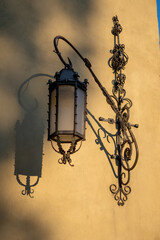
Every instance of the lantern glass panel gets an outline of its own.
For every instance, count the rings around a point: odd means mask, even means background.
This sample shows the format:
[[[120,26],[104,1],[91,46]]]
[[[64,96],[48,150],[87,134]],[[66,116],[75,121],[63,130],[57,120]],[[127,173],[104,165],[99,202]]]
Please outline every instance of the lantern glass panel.
[[[50,107],[50,135],[54,133],[56,130],[56,89],[54,89],[51,94]]]
[[[84,135],[85,127],[85,122],[84,124],[85,118],[85,92],[79,88],[77,90],[77,132],[81,134],[82,135]]]
[[[72,131],[73,133],[74,127],[74,86],[64,85],[60,85],[62,86],[59,86],[58,106],[58,131]]]

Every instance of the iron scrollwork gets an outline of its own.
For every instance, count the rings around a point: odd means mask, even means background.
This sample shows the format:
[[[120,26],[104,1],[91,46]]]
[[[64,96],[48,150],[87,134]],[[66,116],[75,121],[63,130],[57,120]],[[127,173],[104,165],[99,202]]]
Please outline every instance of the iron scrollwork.
[[[115,103],[122,117],[122,122],[116,115],[117,137],[117,154],[112,158],[115,158],[118,168],[118,187],[114,184],[110,185],[110,190],[114,195],[114,197],[118,204],[119,205],[123,206],[125,201],[127,200],[127,195],[131,192],[131,188],[128,184],[130,180],[130,171],[133,170],[137,163],[138,159],[138,148],[137,143],[131,128],[132,127],[138,128],[138,124],[133,124],[129,123],[130,111],[131,106],[132,108],[132,101],[128,98],[126,98],[126,92],[124,88],[124,85],[126,78],[125,74],[121,72],[123,71],[128,61],[128,55],[124,52],[125,46],[124,44],[120,44],[119,34],[122,32],[122,28],[120,24],[117,16],[113,16],[113,23],[114,25],[111,32],[114,36],[114,48],[110,52],[114,55],[109,59],[108,64],[113,70],[114,75],[115,73],[115,78],[113,81],[113,89],[112,91],[113,95],[111,96]],[[135,149],[135,156],[133,156],[133,152]]]
[[[73,163],[72,165],[72,160],[70,156],[71,154],[75,153],[80,149],[82,145],[82,140],[78,148],[77,147],[77,142],[76,142],[74,137],[72,141],[72,142],[68,150],[66,151],[64,150],[60,141],[58,137],[57,141],[58,149],[55,148],[53,144],[53,141],[51,141],[51,145],[52,147],[56,152],[61,154],[62,156],[62,157],[58,159],[58,163],[61,164],[66,164],[68,162],[71,167],[75,166],[74,165]]]

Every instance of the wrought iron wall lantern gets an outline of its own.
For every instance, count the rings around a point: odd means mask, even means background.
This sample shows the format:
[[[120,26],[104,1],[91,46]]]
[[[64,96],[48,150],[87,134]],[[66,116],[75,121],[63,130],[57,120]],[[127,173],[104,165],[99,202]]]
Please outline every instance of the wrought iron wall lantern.
[[[65,68],[55,74],[56,82],[49,81],[49,109],[48,132],[48,140],[51,140],[52,146],[56,152],[60,153],[63,156],[59,159],[59,163],[65,164],[68,162],[72,167],[70,155],[78,151],[80,147],[76,148],[78,142],[82,142],[85,138],[86,103],[87,89],[87,79],[83,82],[79,81],[79,76],[77,72],[74,72],[70,59],[68,57],[68,63],[64,60],[58,48],[58,41],[62,40],[68,44],[77,54],[85,64],[99,87],[106,98],[107,103],[109,104],[116,115],[115,120],[110,118],[106,119],[100,116],[99,121],[104,121],[110,123],[115,124],[117,130],[116,145],[115,153],[110,158],[116,162],[118,175],[118,187],[114,184],[110,185],[110,190],[113,194],[119,206],[123,206],[125,201],[127,200],[127,195],[132,191],[128,184],[130,180],[130,171],[133,170],[137,163],[138,159],[138,148],[136,140],[132,131],[132,127],[138,128],[138,124],[131,124],[129,121],[130,113],[130,109],[132,105],[132,101],[128,98],[126,98],[126,92],[124,88],[124,85],[126,77],[124,73],[121,73],[128,61],[128,55],[124,52],[125,48],[125,44],[120,44],[119,34],[122,32],[122,28],[120,24],[117,16],[113,16],[113,23],[114,25],[111,32],[114,36],[114,45],[113,50],[110,50],[113,56],[109,59],[108,64],[112,69],[115,77],[114,81],[112,81],[113,85],[112,95],[110,95],[106,89],[102,85],[94,73],[90,61],[82,56],[76,48],[65,38],[61,36],[56,36],[54,39],[54,45],[55,49],[54,52],[58,55]],[[64,150],[63,144],[70,143],[68,150]],[[53,146],[53,142],[57,142],[58,150]]]
[[[77,54],[85,64],[95,81],[105,97],[107,102],[115,113],[116,114],[115,119],[99,117],[99,121],[107,122],[111,124],[115,124],[116,130],[117,128],[115,151],[110,157],[110,161],[115,161],[117,168],[118,185],[111,184],[110,189],[119,206],[123,206],[128,197],[128,194],[132,191],[129,185],[130,177],[130,173],[136,166],[138,159],[138,146],[134,135],[132,131],[132,127],[138,128],[138,124],[131,124],[129,121],[130,113],[130,109],[132,105],[132,101],[126,97],[126,92],[124,88],[126,77],[124,73],[122,73],[128,61],[128,57],[124,50],[125,50],[125,45],[120,43],[119,34],[123,31],[117,16],[113,16],[113,22],[114,25],[111,32],[114,36],[114,45],[113,50],[110,51],[112,55],[108,62],[108,66],[112,68],[114,75],[112,95],[110,95],[93,72],[90,61],[82,56],[79,52],[68,40],[61,36],[56,36],[54,39],[54,51],[58,56],[64,65],[63,69],[55,74],[55,81],[50,80],[48,81],[49,89],[49,101],[48,124],[48,138],[54,150],[62,155],[60,159],[58,160],[60,164],[64,164],[68,163],[73,166],[70,155],[76,152],[80,149],[82,143],[85,139],[85,128],[87,109],[86,110],[87,99],[87,80],[81,81],[80,82],[78,73],[73,70],[72,63],[68,57],[68,63],[64,60],[58,48],[58,44],[59,40],[62,40],[68,44]],[[15,174],[19,183],[26,188],[21,192],[30,196],[34,191],[30,189],[37,184],[41,175],[41,159],[39,157],[38,168],[34,168],[32,172],[29,168],[30,164],[26,164],[27,168],[26,172],[20,161],[20,153],[22,152],[17,150],[15,168]],[[17,149],[21,149],[21,143],[21,134],[18,134],[17,143]],[[22,183],[18,175],[26,175],[26,184]],[[30,176],[37,176],[36,182],[32,184],[30,182]],[[22,89],[22,86],[28,82],[28,80],[23,83],[19,91]],[[57,143],[58,148],[55,147],[54,143]],[[37,152],[43,152],[40,148]],[[41,74],[39,75],[50,76],[45,74]],[[17,134],[19,128],[17,128]]]
[[[131,124],[129,121],[130,113],[130,109],[132,105],[132,101],[128,98],[126,98],[126,92],[124,88],[124,85],[126,77],[124,73],[121,73],[128,61],[128,55],[124,52],[125,48],[125,44],[120,44],[119,34],[123,31],[117,16],[113,16],[113,23],[114,25],[111,32],[114,36],[114,45],[113,50],[110,50],[112,57],[108,60],[109,67],[112,68],[115,78],[113,82],[112,80],[113,86],[112,95],[110,95],[106,89],[102,85],[94,73],[90,61],[82,56],[76,48],[65,38],[61,36],[56,36],[54,39],[54,45],[55,49],[54,52],[58,55],[65,68],[55,74],[56,82],[49,81],[49,109],[48,132],[48,140],[50,140],[55,151],[61,154],[63,156],[59,159],[59,163],[65,164],[68,162],[72,167],[70,155],[78,151],[80,147],[77,149],[77,143],[85,140],[85,127],[86,113],[87,79],[83,82],[79,81],[79,74],[73,70],[72,63],[68,57],[68,64],[62,56],[58,48],[58,41],[62,40],[68,44],[77,54],[85,64],[99,87],[106,98],[107,103],[109,104],[116,115],[115,120],[110,118],[106,119],[100,116],[99,121],[104,121],[110,123],[115,124],[117,131],[115,154],[111,155],[111,159],[116,162],[118,175],[118,187],[114,184],[110,185],[110,190],[113,194],[115,199],[119,205],[123,206],[125,201],[127,200],[127,195],[132,191],[128,184],[130,180],[130,171],[133,170],[137,163],[138,159],[138,148],[136,140],[132,131],[132,127],[138,128],[138,124]],[[64,150],[64,144],[70,143],[68,150]],[[58,150],[53,146],[53,142],[57,142]]]

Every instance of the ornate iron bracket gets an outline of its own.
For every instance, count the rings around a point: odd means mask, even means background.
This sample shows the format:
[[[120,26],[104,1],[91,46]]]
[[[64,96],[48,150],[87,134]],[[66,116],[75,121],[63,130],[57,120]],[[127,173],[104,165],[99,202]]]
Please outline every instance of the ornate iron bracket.
[[[110,51],[113,55],[108,62],[109,66],[113,69],[113,73],[115,74],[115,79],[113,82],[113,95],[110,95],[104,87],[96,76],[92,69],[92,65],[88,59],[83,57],[79,52],[68,40],[61,36],[56,36],[53,41],[55,49],[54,51],[58,56],[66,68],[72,68],[72,62],[68,57],[68,63],[64,60],[58,48],[58,44],[59,40],[62,40],[68,44],[77,54],[82,60],[85,64],[98,86],[101,90],[106,99],[107,103],[109,104],[116,115],[116,120],[112,119],[111,118],[107,119],[100,117],[99,121],[104,121],[111,124],[115,123],[117,129],[116,150],[116,154],[111,155],[111,159],[116,161],[118,168],[118,187],[114,184],[110,185],[110,190],[114,195],[114,197],[118,204],[119,205],[123,206],[125,201],[127,200],[127,195],[131,192],[131,188],[128,185],[130,178],[130,171],[136,166],[138,159],[138,146],[136,140],[132,131],[130,127],[138,127],[138,124],[132,124],[128,122],[130,114],[130,109],[132,105],[132,101],[128,98],[125,97],[126,93],[123,87],[125,82],[126,76],[122,73],[128,61],[128,55],[124,52],[125,48],[125,44],[120,44],[119,38],[119,34],[122,32],[122,28],[120,24],[117,16],[113,16],[113,21],[114,25],[111,32],[114,36],[114,48]],[[62,163],[66,163],[66,153],[61,160]],[[132,154],[135,149],[135,156],[134,159]],[[59,146],[59,152],[63,155],[61,152],[61,146]]]
[[[125,98],[126,92],[124,88],[124,85],[126,78],[125,74],[121,73],[128,61],[128,55],[124,52],[125,48],[125,44],[120,44],[119,34],[122,32],[122,28],[120,24],[117,16],[113,16],[113,23],[114,25],[111,32],[114,36],[114,48],[109,52],[113,54],[108,63],[109,67],[111,67],[115,76],[115,80],[113,80],[113,95],[111,96],[115,103],[122,117],[122,122],[116,113],[116,122],[112,118],[112,123],[115,122],[117,129],[117,144],[116,148],[117,150],[115,155],[112,155],[112,158],[115,159],[116,163],[118,167],[118,187],[114,184],[110,185],[110,190],[114,195],[114,197],[118,204],[119,205],[123,206],[125,201],[127,200],[127,195],[131,192],[131,188],[128,185],[130,178],[130,171],[133,170],[137,163],[138,159],[138,147],[135,138],[131,129],[131,127],[138,128],[138,124],[132,124],[128,122],[130,115],[130,109],[132,106],[132,102],[129,98]],[[111,120],[109,121],[101,117],[99,120],[104,121],[111,123]],[[135,151],[135,157],[132,161],[133,155],[133,148]]]

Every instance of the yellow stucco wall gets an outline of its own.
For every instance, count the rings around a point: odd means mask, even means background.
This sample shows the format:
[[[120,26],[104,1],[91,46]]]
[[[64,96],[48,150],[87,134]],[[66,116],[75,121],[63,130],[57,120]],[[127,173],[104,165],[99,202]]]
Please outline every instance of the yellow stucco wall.
[[[85,0],[81,1],[65,0],[34,0],[30,1],[6,0],[0,2],[1,11],[0,34],[0,44],[1,48],[0,61],[0,99],[1,103],[0,114],[0,147],[1,151],[0,170],[0,239],[7,240],[23,240],[27,239],[42,240],[83,240],[128,240],[160,240],[159,226],[160,220],[159,186],[160,178],[159,170],[160,166],[159,156],[160,152],[159,142],[160,128],[159,124],[160,56],[158,34],[158,26],[155,0],[119,0],[115,1],[107,0]],[[46,82],[49,78],[41,77],[35,78],[30,84],[25,92],[26,101],[31,104],[37,98],[40,110],[39,117],[45,124],[45,130],[43,144],[43,155],[42,177],[35,191],[33,199],[21,195],[22,187],[17,183],[14,175],[15,141],[16,136],[15,127],[17,120],[23,121],[26,113],[20,106],[18,102],[18,90],[21,84],[29,77],[34,74],[43,73],[54,75],[55,72],[61,69],[62,65],[53,50],[52,39],[57,35],[63,35],[75,45],[86,58],[90,59],[97,76],[111,94],[113,75],[107,64],[110,55],[109,51],[113,46],[113,37],[110,32],[112,25],[112,17],[117,14],[123,28],[120,41],[126,45],[126,51],[129,56],[129,61],[126,67],[125,73],[127,77],[125,87],[127,91],[127,96],[133,100],[133,106],[131,110],[131,122],[140,124],[140,128],[134,130],[139,146],[140,153],[139,162],[136,168],[131,174],[131,180],[130,185],[132,190],[124,207],[118,207],[109,190],[110,184],[117,182],[105,154],[95,142],[96,137],[91,129],[87,124],[86,140],[80,151],[71,157],[76,167],[58,165],[57,161],[60,156],[53,151],[47,139],[47,109],[48,95]],[[82,79],[88,78],[90,83],[88,87],[88,108],[97,120],[101,116],[108,118],[115,116],[107,104],[104,97],[81,62],[65,44],[60,44],[61,49],[71,57],[75,70],[79,72]],[[114,133],[114,127],[103,122],[105,129]],[[91,118],[90,120],[97,131],[97,126]],[[32,155],[33,147],[28,154],[28,158]],[[109,145],[105,143],[106,148],[111,149]]]

